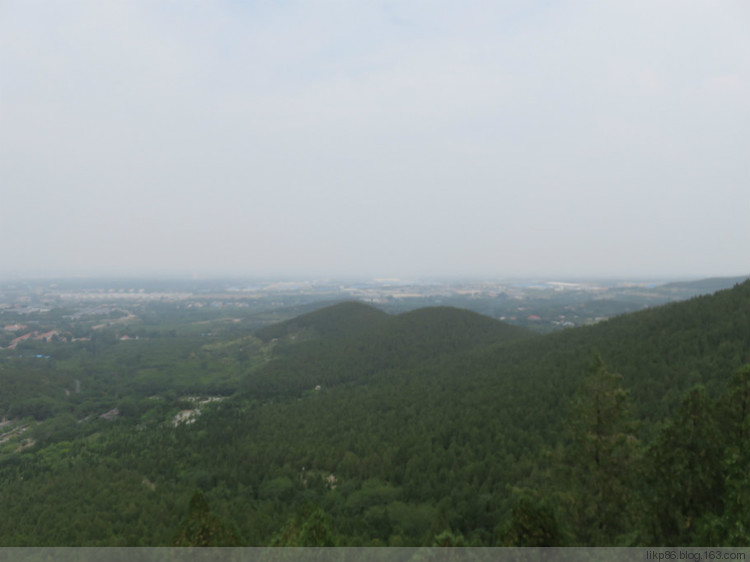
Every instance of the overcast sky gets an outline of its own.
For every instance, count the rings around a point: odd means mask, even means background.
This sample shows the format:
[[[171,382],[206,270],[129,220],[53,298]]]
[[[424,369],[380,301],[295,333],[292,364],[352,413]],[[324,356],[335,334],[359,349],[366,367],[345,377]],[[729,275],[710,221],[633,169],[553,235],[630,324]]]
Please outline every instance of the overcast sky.
[[[506,1],[494,0],[82,1],[0,0],[0,275],[144,274],[351,276],[714,276],[750,273],[750,5],[745,1]]]

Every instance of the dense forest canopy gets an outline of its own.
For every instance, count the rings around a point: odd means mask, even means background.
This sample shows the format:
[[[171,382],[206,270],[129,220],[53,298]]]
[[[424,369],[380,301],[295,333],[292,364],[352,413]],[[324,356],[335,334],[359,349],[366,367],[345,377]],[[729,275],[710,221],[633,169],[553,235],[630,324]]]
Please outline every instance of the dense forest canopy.
[[[154,315],[144,337],[124,340],[106,329],[76,344],[25,342],[0,360],[0,503],[0,545],[280,545],[485,546],[654,545],[742,545],[750,542],[750,483],[746,475],[750,452],[750,281],[725,291],[617,317],[595,325],[542,335],[466,310],[437,306],[394,315],[358,302],[342,303],[259,329],[208,315],[188,328],[180,318],[164,324]]]

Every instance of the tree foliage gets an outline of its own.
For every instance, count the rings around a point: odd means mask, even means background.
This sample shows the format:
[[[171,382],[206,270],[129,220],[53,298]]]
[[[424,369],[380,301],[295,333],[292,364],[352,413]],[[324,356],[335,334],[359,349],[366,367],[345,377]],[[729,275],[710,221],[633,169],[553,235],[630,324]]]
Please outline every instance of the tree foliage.
[[[174,542],[174,546],[183,547],[197,547],[238,546],[241,544],[238,534],[231,524],[226,523],[212,513],[202,492],[197,489],[191,498],[187,515],[181,524]]]
[[[568,422],[570,441],[565,451],[565,460],[568,471],[569,492],[568,509],[572,517],[575,541],[588,545],[605,545],[617,543],[620,536],[628,530],[633,507],[632,483],[634,472],[637,468],[638,444],[630,414],[628,394],[622,387],[622,376],[609,372],[600,355],[596,356],[582,385],[573,399],[573,410]]]
[[[153,545],[358,545],[423,546],[438,542],[455,545],[748,544],[750,377],[750,282],[729,291],[618,318],[587,328],[540,336],[462,310],[437,308],[391,317],[357,307],[339,307],[286,326],[275,343],[235,328],[223,338],[206,339],[172,321],[161,326],[155,314],[147,328],[160,336],[120,345],[116,339],[99,338],[44,364],[6,357],[0,365],[3,416],[0,447],[0,545],[140,546]],[[187,424],[176,421],[183,410],[201,410]],[[25,417],[13,417],[14,406],[23,409]],[[591,348],[601,352],[591,365]]]

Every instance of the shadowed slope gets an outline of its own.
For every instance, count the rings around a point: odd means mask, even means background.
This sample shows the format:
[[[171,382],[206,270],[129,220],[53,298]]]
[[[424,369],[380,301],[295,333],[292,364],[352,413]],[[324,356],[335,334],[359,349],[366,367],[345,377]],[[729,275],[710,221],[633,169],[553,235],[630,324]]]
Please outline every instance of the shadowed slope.
[[[294,335],[295,341],[290,340],[275,348],[273,360],[261,370],[249,376],[243,390],[257,396],[293,395],[320,385],[331,385],[346,382],[366,382],[374,374],[424,363],[441,362],[446,356],[463,354],[479,347],[535,336],[530,332],[520,327],[514,327],[470,311],[447,307],[425,308],[393,317],[360,303],[344,303],[315,312],[263,330],[262,337]],[[319,335],[315,338],[295,337],[308,333]]]
[[[388,314],[374,307],[356,301],[348,301],[320,309],[277,324],[265,327],[255,332],[255,336],[266,342],[306,332],[310,335],[330,337],[350,336],[354,334],[365,332],[380,324],[388,318]]]

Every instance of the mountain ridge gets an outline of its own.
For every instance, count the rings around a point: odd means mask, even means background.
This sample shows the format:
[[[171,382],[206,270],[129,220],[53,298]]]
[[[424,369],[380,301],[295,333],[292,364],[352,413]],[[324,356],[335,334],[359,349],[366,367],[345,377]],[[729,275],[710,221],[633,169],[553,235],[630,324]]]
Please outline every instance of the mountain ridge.
[[[366,330],[380,322],[390,315],[377,308],[358,301],[344,301],[312,311],[285,321],[262,328],[255,332],[255,336],[266,342],[272,340],[290,336],[305,330],[310,330],[315,334],[322,336],[346,336]]]
[[[203,338],[184,341],[168,366],[160,356],[176,343],[169,337],[148,342],[159,349],[159,365],[140,376],[157,377],[163,365],[196,376],[209,377],[219,364],[243,377],[242,390],[221,400],[202,400],[201,391],[184,397],[133,393],[118,402],[118,417],[80,420],[69,414],[48,420],[32,431],[35,442],[20,451],[0,450],[0,499],[6,516],[0,519],[0,541],[5,545],[168,546],[190,518],[194,502],[213,513],[202,520],[235,524],[242,545],[265,546],[304,528],[324,531],[341,546],[425,546],[439,539],[470,546],[747,544],[748,535],[738,526],[748,519],[747,463],[750,453],[738,413],[746,410],[736,381],[750,383],[750,281],[718,293],[610,319],[593,326],[538,336],[459,309],[433,308],[391,317],[354,304],[322,311],[263,344],[258,352],[272,357],[260,367],[242,358],[239,344],[206,353]],[[581,390],[591,374],[601,372],[617,384],[602,395],[633,399],[627,433],[614,432],[612,443],[637,448],[631,464],[620,465],[621,455],[610,455],[609,472],[592,476],[627,476],[627,502],[615,496],[604,505],[592,485],[591,431],[578,432],[571,419],[585,402]],[[94,376],[101,373],[106,390],[116,377],[132,382],[138,374],[133,348],[115,344],[122,356],[84,356]],[[603,510],[622,525],[596,539],[588,538],[588,510],[581,515],[579,504]],[[183,424],[173,421],[188,408],[196,415]],[[361,313],[363,324],[350,329]]]
[[[693,384],[704,384],[714,393],[738,365],[750,359],[747,346],[750,341],[750,280],[730,289],[615,317],[592,326],[575,328],[542,335],[465,310],[448,307],[428,307],[393,316],[382,313],[377,321],[359,330],[348,330],[342,341],[342,330],[333,330],[337,338],[324,337],[288,346],[267,367],[269,372],[253,374],[253,379],[258,380],[266,376],[295,386],[286,366],[298,373],[327,371],[328,375],[318,377],[330,384],[356,381],[360,371],[364,378],[380,371],[432,365],[441,370],[453,369],[456,377],[463,378],[468,365],[476,373],[489,373],[510,380],[519,377],[513,372],[524,372],[523,378],[531,380],[558,379],[565,396],[571,394],[594,354],[599,352],[613,370],[621,372],[638,402],[650,403],[654,396],[663,396],[667,410],[674,407],[683,391]],[[337,370],[325,365],[346,362],[349,375],[340,378],[330,375]],[[720,346],[724,352],[718,358],[712,350]],[[311,376],[302,387],[315,386]],[[320,317],[331,318],[328,314],[318,311]]]

